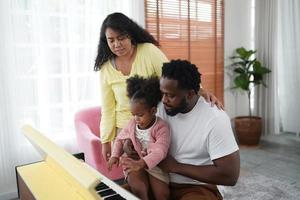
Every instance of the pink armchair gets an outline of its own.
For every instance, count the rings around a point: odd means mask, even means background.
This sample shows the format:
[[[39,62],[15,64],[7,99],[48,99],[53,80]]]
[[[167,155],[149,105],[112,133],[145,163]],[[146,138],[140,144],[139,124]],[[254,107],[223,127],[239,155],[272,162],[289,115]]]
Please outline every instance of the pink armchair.
[[[75,125],[77,137],[77,141],[79,150],[83,152],[85,157],[85,162],[97,170],[102,174],[111,179],[114,180],[120,179],[124,177],[121,167],[113,167],[112,171],[108,171],[106,162],[103,158],[101,152],[102,151],[100,137],[99,139],[100,133],[99,126],[101,118],[101,107],[92,107],[80,111],[76,113],[75,118]]]

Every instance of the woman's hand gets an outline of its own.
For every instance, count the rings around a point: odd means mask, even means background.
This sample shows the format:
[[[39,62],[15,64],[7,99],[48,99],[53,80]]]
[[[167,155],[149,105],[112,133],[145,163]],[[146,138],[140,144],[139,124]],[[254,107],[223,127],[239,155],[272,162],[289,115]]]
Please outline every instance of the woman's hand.
[[[224,107],[222,103],[211,93],[204,90],[205,89],[200,89],[200,95],[204,97],[207,102],[211,102],[212,107],[214,105],[215,105],[220,109],[224,109]]]
[[[111,155],[111,142],[106,142],[108,143],[102,143],[102,155],[105,160],[108,161]]]
[[[115,157],[111,157],[108,162],[108,170],[111,171],[113,165],[117,165],[118,167],[119,162],[119,158]]]

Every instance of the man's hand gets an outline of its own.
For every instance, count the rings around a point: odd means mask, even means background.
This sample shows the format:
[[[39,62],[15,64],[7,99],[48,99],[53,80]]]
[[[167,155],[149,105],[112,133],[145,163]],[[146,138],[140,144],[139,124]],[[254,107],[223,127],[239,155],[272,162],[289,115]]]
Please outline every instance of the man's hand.
[[[144,157],[148,155],[147,150],[148,149],[145,149],[141,151],[142,158],[143,157]]]
[[[177,167],[178,163],[171,155],[167,155],[167,156],[164,160],[159,163],[159,167],[164,171],[168,173],[173,172],[177,171],[176,170],[176,165]]]
[[[200,89],[200,95],[204,97],[207,102],[211,102],[211,106],[216,105],[219,109],[223,109],[224,111],[224,107],[223,105],[212,93],[208,92],[203,89]]]
[[[102,143],[102,155],[105,160],[108,161],[111,155],[111,142],[106,142],[108,143]]]
[[[135,160],[139,160],[140,159],[138,154],[134,148],[133,144],[131,140],[132,139],[124,139],[123,142],[123,150],[127,155],[129,157]]]
[[[116,157],[111,157],[108,162],[108,168],[110,172],[111,170],[113,165],[117,165],[117,167],[119,163],[119,159]]]
[[[211,184],[232,186],[236,184],[239,176],[240,167],[239,150],[226,156],[213,160],[213,164],[203,165],[196,165],[181,163],[177,162],[173,157],[168,155],[165,160],[162,161],[159,165],[163,171],[179,174],[199,181]]]
[[[120,160],[120,162],[125,172],[129,173],[133,171],[138,171],[142,169],[147,168],[147,166],[144,160],[143,159],[135,160],[131,159],[133,158],[125,157],[121,157]]]

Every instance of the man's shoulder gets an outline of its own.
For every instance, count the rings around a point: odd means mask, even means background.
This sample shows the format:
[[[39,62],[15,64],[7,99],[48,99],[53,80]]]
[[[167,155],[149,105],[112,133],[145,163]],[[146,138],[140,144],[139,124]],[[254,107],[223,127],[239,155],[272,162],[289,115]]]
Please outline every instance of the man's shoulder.
[[[207,102],[206,101],[203,97],[199,97],[197,104],[194,107],[191,112],[184,114],[179,115],[182,116],[188,116],[184,118],[184,119],[189,120],[187,119],[195,118],[200,121],[204,120],[207,122],[220,118],[223,119],[228,118],[227,114],[224,110],[220,110],[217,106],[211,106],[211,103]],[[168,116],[164,108],[164,106],[162,102],[158,103],[157,115],[168,123],[175,121],[177,120],[175,119],[181,120],[183,119],[182,117],[178,117],[178,115],[172,117]]]
[[[197,105],[199,109],[199,113],[200,113],[206,116],[207,119],[211,118],[212,119],[220,117],[224,117],[228,115],[227,114],[224,110],[220,109],[215,105],[212,106],[210,102],[208,102],[202,97],[200,97],[198,101]]]

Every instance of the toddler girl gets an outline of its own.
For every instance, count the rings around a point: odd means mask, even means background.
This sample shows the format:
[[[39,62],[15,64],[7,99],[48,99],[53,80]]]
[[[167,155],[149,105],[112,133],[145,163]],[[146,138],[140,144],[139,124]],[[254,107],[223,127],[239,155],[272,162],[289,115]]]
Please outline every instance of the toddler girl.
[[[151,188],[155,199],[169,199],[169,190],[168,186],[169,180],[168,174],[164,172],[157,166],[166,156],[168,151],[170,140],[170,132],[167,123],[160,118],[156,116],[157,106],[161,99],[162,95],[159,88],[159,79],[156,77],[151,77],[146,79],[138,76],[135,76],[127,80],[127,94],[130,99],[130,109],[133,117],[126,126],[117,136],[113,146],[112,155],[108,163],[109,170],[114,164],[118,165],[120,157],[124,152],[123,149],[123,144],[127,142],[127,147],[132,145],[138,156],[134,159],[127,157],[122,158],[121,163],[124,169],[127,181],[131,191],[137,196],[142,199],[149,199],[149,189]]]

